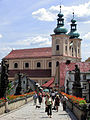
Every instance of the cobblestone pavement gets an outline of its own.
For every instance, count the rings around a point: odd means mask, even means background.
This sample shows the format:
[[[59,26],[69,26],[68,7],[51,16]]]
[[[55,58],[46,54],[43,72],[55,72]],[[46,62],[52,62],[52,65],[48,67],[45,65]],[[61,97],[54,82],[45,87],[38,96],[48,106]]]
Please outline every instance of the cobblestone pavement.
[[[35,107],[37,106],[33,105],[33,101],[32,101],[19,108],[8,113],[6,113],[2,115],[0,115],[0,120],[50,120],[48,119],[55,120],[73,120],[75,119],[71,119],[67,112],[65,111],[63,111],[62,106],[60,103],[59,110],[57,113],[54,109],[52,113],[52,118],[49,118],[46,113],[45,111],[45,107],[44,100],[41,106],[41,108],[37,108]]]

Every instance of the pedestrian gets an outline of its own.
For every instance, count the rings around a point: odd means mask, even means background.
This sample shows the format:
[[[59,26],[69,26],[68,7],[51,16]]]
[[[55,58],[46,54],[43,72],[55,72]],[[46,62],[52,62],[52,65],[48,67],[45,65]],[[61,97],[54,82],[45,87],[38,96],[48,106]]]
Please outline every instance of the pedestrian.
[[[38,96],[39,102],[40,106],[42,102],[42,93],[39,92]]]
[[[36,92],[33,96],[34,104],[35,106],[37,104],[37,100],[38,96]]]
[[[47,108],[47,115],[50,116],[51,119],[52,113],[52,106],[53,102],[52,99],[49,94],[47,94],[45,103]]]
[[[55,98],[55,91],[52,91],[51,95],[53,102]]]
[[[59,95],[56,95],[55,99],[55,103],[54,104],[56,105],[54,105],[58,113],[58,107],[60,104],[60,99]]]
[[[63,109],[65,112],[66,108],[66,99],[63,95],[62,101],[63,105]]]

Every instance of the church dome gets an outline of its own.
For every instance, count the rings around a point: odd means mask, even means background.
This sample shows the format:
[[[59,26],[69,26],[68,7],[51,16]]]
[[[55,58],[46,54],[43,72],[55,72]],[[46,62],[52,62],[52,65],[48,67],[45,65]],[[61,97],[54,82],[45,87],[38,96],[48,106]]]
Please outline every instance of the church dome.
[[[54,29],[54,33],[57,34],[66,34],[67,33],[67,29],[65,28],[64,27],[64,20],[63,16],[64,16],[61,12],[61,5],[60,7],[60,11],[58,15],[57,23],[57,27]]]
[[[77,38],[81,35],[76,31],[71,31],[67,34],[71,37],[69,38]]]
[[[57,27],[54,29],[54,33],[57,34],[63,34],[67,33],[67,29],[63,27]]]
[[[71,21],[71,29],[69,33],[67,34],[71,37],[69,38],[77,38],[81,35],[77,32],[77,27],[76,20],[74,18],[74,11],[73,14],[73,19]]]

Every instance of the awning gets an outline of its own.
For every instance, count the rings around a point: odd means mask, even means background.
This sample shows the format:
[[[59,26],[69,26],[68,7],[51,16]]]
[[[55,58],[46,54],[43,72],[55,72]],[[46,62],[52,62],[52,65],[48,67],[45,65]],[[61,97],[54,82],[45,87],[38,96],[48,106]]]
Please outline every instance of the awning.
[[[54,77],[52,77],[51,80],[50,80],[46,83],[41,86],[43,87],[49,87],[53,84],[54,80]]]

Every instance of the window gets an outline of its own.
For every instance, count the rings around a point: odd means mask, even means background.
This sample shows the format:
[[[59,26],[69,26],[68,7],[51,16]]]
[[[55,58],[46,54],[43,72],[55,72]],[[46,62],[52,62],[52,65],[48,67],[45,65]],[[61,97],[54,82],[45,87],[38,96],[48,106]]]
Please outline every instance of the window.
[[[14,68],[18,68],[18,63],[14,63]]]
[[[58,52],[59,48],[59,45],[56,45],[56,49]]]
[[[23,81],[23,84],[25,84],[25,81]]]
[[[39,61],[37,64],[37,67],[41,67],[41,63]]]
[[[84,84],[83,85],[84,90],[86,90],[87,86],[88,85]]]
[[[29,63],[25,63],[25,68],[29,68]]]
[[[50,61],[49,63],[49,67],[52,67],[52,63]]]
[[[83,75],[83,80],[86,80],[86,74]]]
[[[72,57],[73,55],[73,47],[72,49]]]
[[[56,65],[56,67],[59,66],[59,62],[57,60]]]

